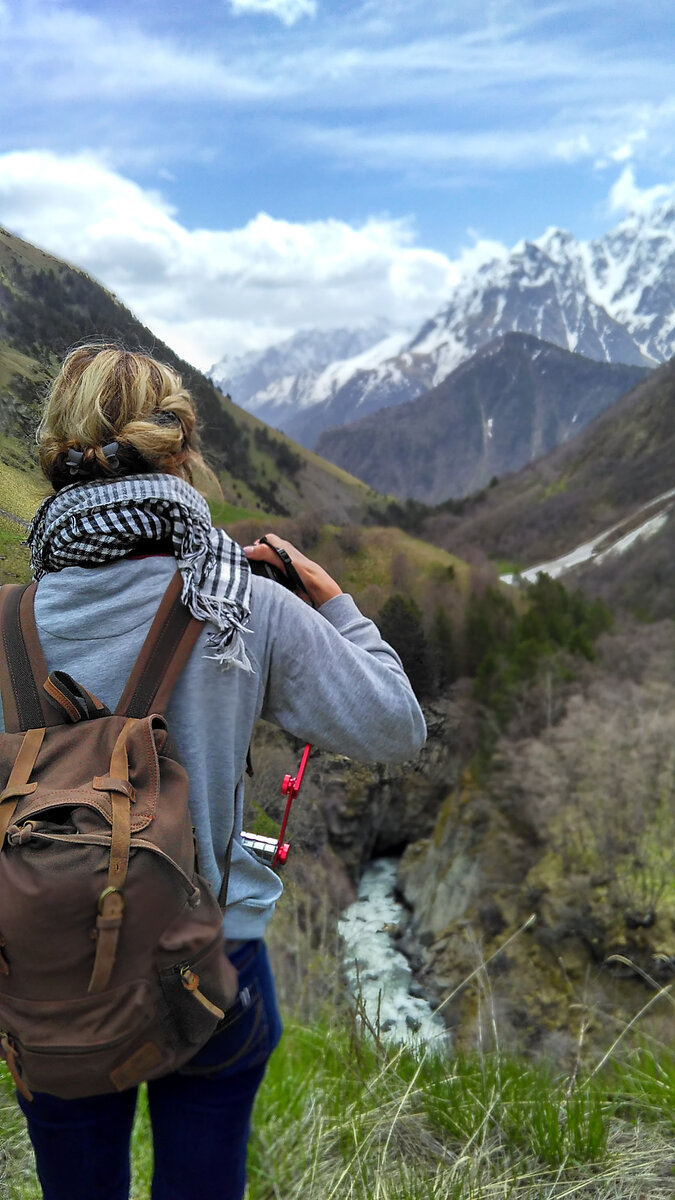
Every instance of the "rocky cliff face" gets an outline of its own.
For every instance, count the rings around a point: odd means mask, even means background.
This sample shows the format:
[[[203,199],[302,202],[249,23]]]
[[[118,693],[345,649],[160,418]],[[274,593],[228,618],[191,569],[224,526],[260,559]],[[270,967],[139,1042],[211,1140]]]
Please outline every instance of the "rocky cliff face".
[[[410,763],[395,767],[360,767],[345,760],[325,757],[320,764],[317,782],[321,793],[320,808],[325,825],[328,844],[338,857],[350,879],[357,883],[366,863],[373,857],[400,854],[407,845],[432,832],[447,789],[458,778],[459,762],[456,733],[459,714],[456,704],[446,701],[425,707],[428,739],[424,750]]]
[[[418,992],[440,1007],[457,1047],[469,1048],[497,1033],[501,1045],[557,1057],[574,1056],[580,1036],[605,1041],[675,977],[675,816],[672,747],[675,743],[675,633],[669,621],[609,636],[599,647],[598,660],[566,688],[562,716],[536,735],[502,736],[488,766],[476,768],[479,724],[469,685],[456,685],[450,696],[427,707],[429,743],[413,762],[395,768],[365,767],[334,756],[314,754],[289,830],[294,849],[284,872],[289,892],[300,896],[307,941],[311,944],[355,895],[355,885],[371,856],[400,854],[399,887],[411,915],[394,936],[415,970]],[[256,786],[270,816],[281,817],[282,797],[270,804],[266,773],[277,782],[293,766],[295,751],[278,732],[266,730],[253,758],[259,765]],[[675,1038],[675,1013],[661,1001],[646,1019],[645,1029],[667,1042]],[[296,989],[301,965],[288,985]]]
[[[293,845],[293,854],[289,859],[290,874],[295,853],[332,856],[338,861],[348,889],[357,883],[367,862],[373,857],[401,853],[408,844],[431,834],[444,798],[459,776],[462,706],[456,699],[446,699],[425,706],[428,734],[426,746],[412,762],[394,766],[359,764],[345,758],[312,751],[299,799],[294,804],[288,831]],[[262,724],[257,730],[252,749],[255,774],[247,790],[247,820],[262,833],[275,833],[285,805],[278,788],[284,774],[292,770],[299,751],[283,733]]]
[[[460,1045],[470,1045],[495,1022],[503,1044],[549,1053],[571,1048],[584,1021],[606,1030],[607,1017],[617,1023],[639,1011],[650,996],[675,977],[675,910],[672,791],[662,792],[671,756],[662,730],[664,694],[653,684],[625,685],[626,697],[618,700],[615,688],[574,697],[559,728],[529,742],[515,745],[504,742],[482,784],[468,769],[446,799],[431,836],[407,847],[401,861],[398,882],[413,915],[402,944],[413,957],[421,983],[442,1010]],[[661,1035],[674,1036],[675,1022],[671,1010],[659,1016]],[[672,648],[672,635],[664,628],[663,635]]]

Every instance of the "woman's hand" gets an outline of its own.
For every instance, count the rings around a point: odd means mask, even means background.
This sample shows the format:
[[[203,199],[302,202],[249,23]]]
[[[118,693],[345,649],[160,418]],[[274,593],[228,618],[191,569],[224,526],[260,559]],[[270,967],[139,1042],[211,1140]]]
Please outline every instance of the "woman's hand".
[[[258,541],[252,545],[243,548],[247,558],[256,561],[264,561],[284,572],[284,565],[272,547],[278,547],[288,554],[308,594],[317,608],[333,597],[342,594],[342,590],[336,582],[321,566],[307,557],[291,543],[273,534],[265,534],[266,540],[271,544],[267,545]]]

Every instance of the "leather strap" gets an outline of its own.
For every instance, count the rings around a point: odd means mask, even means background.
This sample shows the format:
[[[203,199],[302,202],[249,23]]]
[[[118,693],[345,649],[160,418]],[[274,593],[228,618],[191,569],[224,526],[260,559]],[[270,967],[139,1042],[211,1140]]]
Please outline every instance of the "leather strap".
[[[19,800],[23,796],[29,794],[36,789],[37,783],[27,783],[34,768],[45,734],[45,728],[27,729],[5,788],[0,794],[0,850],[2,849],[7,830],[11,822]]]
[[[50,706],[40,686],[47,677],[47,669],[34,622],[33,601],[37,585],[33,583],[24,587],[17,585],[7,585],[0,590],[0,622],[2,630],[3,653],[0,657],[0,680],[5,728],[8,733],[59,723],[58,715]]]
[[[88,987],[88,993],[99,993],[106,988],[114,966],[125,901],[119,891],[106,889],[99,901],[99,913],[96,924],[96,949],[94,965]]]
[[[174,686],[203,628],[203,622],[197,620],[181,602],[182,578],[178,570],[167,589],[115,711],[136,718],[145,717],[149,712],[163,713]]]
[[[10,651],[11,630],[14,619],[14,613],[9,611],[10,604],[14,610],[14,599],[17,589],[14,585],[5,585],[0,590],[0,637],[2,641],[2,652],[0,656],[0,689],[5,730],[9,732],[16,732],[20,730],[19,719],[17,708],[17,697],[13,683],[12,670],[13,657]],[[18,622],[18,605],[16,620]]]
[[[58,686],[52,678],[48,677],[43,684],[43,688],[49,698],[61,708],[71,722],[76,723],[83,719],[83,715],[74,701],[68,692]]]
[[[131,804],[134,798],[129,779],[129,769],[126,739],[135,721],[131,718],[125,722],[112,751],[109,776],[94,779],[94,786],[98,789],[107,788],[110,797],[112,816],[112,826],[107,885],[99,900],[99,912],[96,924],[96,952],[88,989],[88,993],[99,993],[107,988],[115,963],[118,943],[124,911],[124,899],[122,893],[128,871],[131,837]]]
[[[119,792],[111,792],[112,810],[112,837],[108,879],[109,885],[121,891],[126,881],[129,862],[131,827],[130,797]]]
[[[109,710],[96,696],[74,680],[69,674],[63,671],[56,670],[51,672],[42,685],[49,700],[57,709],[62,717],[63,713],[71,723],[77,723],[85,719],[93,719],[110,715]]]
[[[63,711],[54,692],[53,683],[44,692],[44,685],[49,677],[34,618],[33,604],[37,583],[26,585],[6,585],[0,589],[0,626],[4,653],[0,654],[0,687],[6,732],[60,724]],[[182,578],[178,570],[169,584],[116,709],[116,713],[137,717],[145,716],[151,711],[164,712],[174,686],[203,628],[203,623],[197,620],[181,602]],[[65,711],[72,720],[73,715],[66,706]]]

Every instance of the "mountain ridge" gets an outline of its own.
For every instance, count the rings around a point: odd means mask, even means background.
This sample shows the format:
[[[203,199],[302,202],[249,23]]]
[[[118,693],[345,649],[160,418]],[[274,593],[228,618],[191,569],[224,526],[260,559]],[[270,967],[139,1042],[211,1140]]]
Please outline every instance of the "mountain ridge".
[[[526,334],[506,333],[480,348],[472,358],[460,364],[444,381],[415,399],[323,433],[317,442],[318,451],[373,486],[402,500],[412,498],[430,504],[461,497],[486,487],[493,479],[516,470],[568,440],[645,376],[646,368],[596,362]]]
[[[284,369],[286,396],[266,417],[304,444],[314,446],[323,429],[353,421],[368,412],[406,402],[437,385],[483,345],[506,332],[526,332],[598,361],[652,367],[675,354],[675,206],[666,201],[642,216],[630,215],[602,237],[585,243],[564,230],[549,228],[539,239],[519,241],[505,257],[492,259],[469,276],[463,276],[446,302],[392,355],[385,351],[381,361],[342,377],[338,388],[313,382],[313,404],[309,404],[307,391],[293,385],[291,372]],[[233,395],[245,408],[260,403],[260,396],[237,395]],[[291,399],[302,392],[301,407]]]
[[[574,439],[496,483],[494,487],[455,506],[442,505],[415,524],[415,532],[456,555],[471,544],[512,574],[569,556],[571,562],[562,574],[566,585],[582,584],[583,589],[650,619],[671,616],[675,599],[675,514],[670,495],[675,485],[675,358],[647,375],[609,409],[600,414]],[[592,542],[599,553],[576,559],[575,551]],[[622,553],[601,554],[623,540]]]

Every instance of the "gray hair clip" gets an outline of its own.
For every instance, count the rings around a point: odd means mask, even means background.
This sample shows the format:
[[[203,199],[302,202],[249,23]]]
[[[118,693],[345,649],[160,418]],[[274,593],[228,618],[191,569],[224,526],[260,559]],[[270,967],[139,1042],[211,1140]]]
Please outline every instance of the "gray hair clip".
[[[117,441],[113,441],[102,447],[102,451],[110,467],[114,472],[119,466],[119,460],[117,456],[117,453],[119,446]]]
[[[85,453],[71,449],[68,450],[66,457],[66,463],[71,476],[76,476],[80,469]]]

